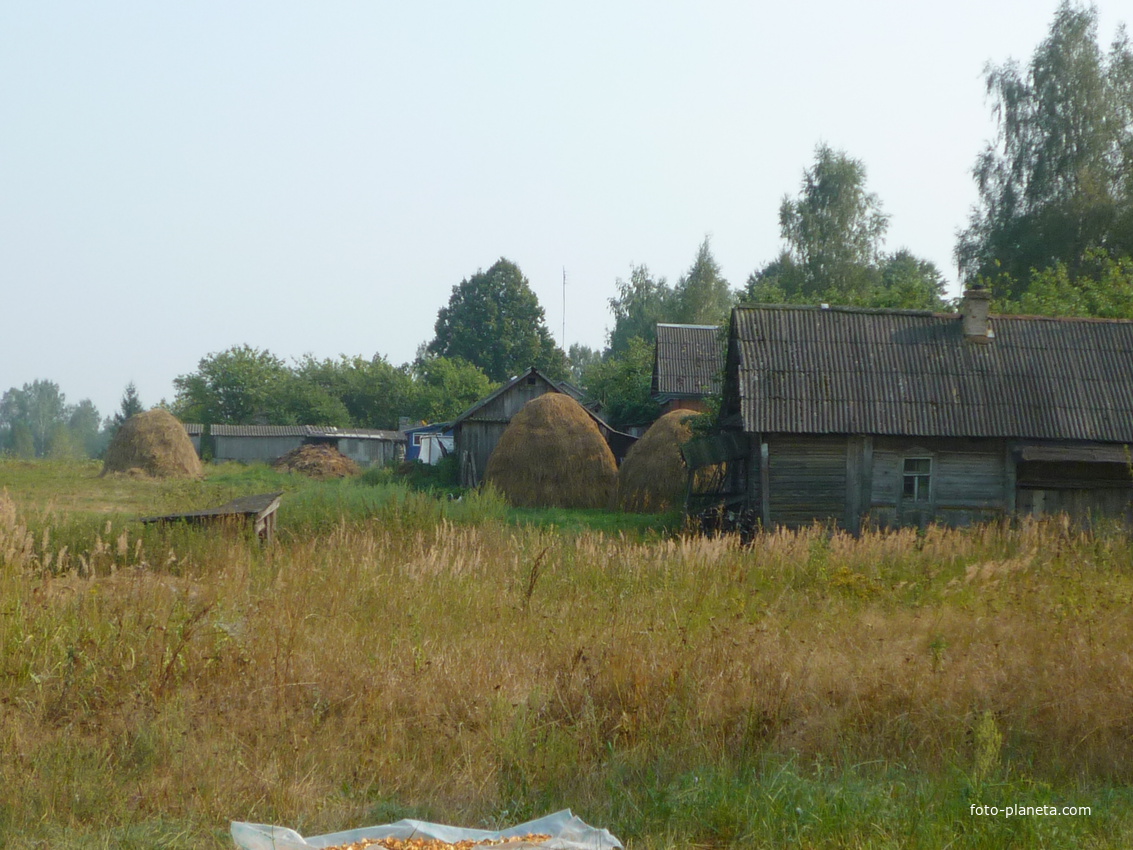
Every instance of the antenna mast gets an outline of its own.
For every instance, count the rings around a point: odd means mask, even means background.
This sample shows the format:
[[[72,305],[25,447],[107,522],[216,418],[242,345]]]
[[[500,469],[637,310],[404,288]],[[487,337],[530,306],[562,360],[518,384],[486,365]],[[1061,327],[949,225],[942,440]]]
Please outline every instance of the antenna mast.
[[[566,297],[566,276],[565,265],[563,268],[562,293],[562,344],[564,352],[566,351],[565,323]]]

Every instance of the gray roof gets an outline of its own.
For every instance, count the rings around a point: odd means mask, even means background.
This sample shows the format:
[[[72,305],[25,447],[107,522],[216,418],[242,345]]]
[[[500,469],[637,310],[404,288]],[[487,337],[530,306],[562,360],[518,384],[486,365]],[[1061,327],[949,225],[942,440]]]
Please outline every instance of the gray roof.
[[[232,437],[288,437],[346,439],[370,439],[396,441],[405,441],[405,435],[395,430],[348,428],[339,428],[332,426],[292,425],[283,426],[263,425],[231,425],[217,424],[211,426],[211,436]]]
[[[664,398],[698,397],[720,393],[720,379],[724,358],[724,348],[719,326],[670,324],[657,324],[656,329],[656,342],[652,389],[653,395]]]
[[[545,375],[535,367],[529,367],[527,370],[504,383],[488,395],[473,404],[452,421],[451,426],[456,427],[484,407],[530,376],[534,376],[543,381],[553,389],[568,395],[573,398],[585,407],[585,394],[581,389],[567,381],[557,381]]]
[[[204,425],[192,423],[184,423],[183,426],[189,436],[200,436],[203,432]]]
[[[1133,443],[1133,321],[991,316],[994,338],[984,345],[964,340],[959,314],[810,307],[753,306],[734,309],[724,413],[740,413],[746,432],[998,437]]]

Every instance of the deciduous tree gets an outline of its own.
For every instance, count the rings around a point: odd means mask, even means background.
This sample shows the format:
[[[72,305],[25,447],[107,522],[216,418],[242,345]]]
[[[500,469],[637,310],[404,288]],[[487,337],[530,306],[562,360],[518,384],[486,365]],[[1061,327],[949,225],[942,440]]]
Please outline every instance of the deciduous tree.
[[[631,267],[629,281],[618,278],[615,284],[617,295],[608,301],[614,320],[614,325],[609,334],[608,354],[618,356],[625,354],[630,345],[630,341],[636,338],[651,343],[655,340],[656,324],[660,322],[673,321],[675,299],[673,291],[664,278],[655,278],[645,264]]]
[[[1078,275],[1091,249],[1102,249],[1112,257],[1133,255],[1133,50],[1122,28],[1107,55],[1097,41],[1098,9],[1064,2],[1057,11],[1047,37],[1039,46],[1026,69],[1011,61],[986,68],[987,90],[998,125],[997,136],[978,157],[973,173],[979,190],[979,204],[972,212],[968,227],[960,236],[956,253],[965,279],[987,279],[1001,297],[1018,301],[1030,284],[1032,270],[1062,266],[1071,279]]]
[[[728,283],[723,277],[719,266],[712,255],[708,237],[700,245],[693,263],[688,272],[681,277],[673,293],[674,306],[669,321],[688,324],[718,325],[726,320],[735,301],[735,297]]]
[[[502,258],[486,271],[479,271],[454,287],[448,304],[440,309],[435,326],[435,336],[426,349],[429,354],[463,359],[481,368],[492,381],[503,382],[534,365],[558,380],[567,377],[566,355],[554,344],[546,325],[544,312],[527,279],[514,263]]]

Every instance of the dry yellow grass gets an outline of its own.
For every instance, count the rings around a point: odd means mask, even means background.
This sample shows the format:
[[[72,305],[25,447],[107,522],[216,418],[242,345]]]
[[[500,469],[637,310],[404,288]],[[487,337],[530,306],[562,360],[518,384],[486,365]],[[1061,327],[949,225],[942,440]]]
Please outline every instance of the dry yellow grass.
[[[47,823],[78,830],[163,818],[223,826],[231,819],[298,825],[311,834],[366,825],[377,799],[431,807],[448,821],[473,825],[541,795],[581,811],[609,811],[609,787],[593,778],[617,763],[627,770],[667,764],[742,764],[768,753],[832,763],[879,759],[928,771],[970,770],[976,755],[972,729],[989,717],[1003,736],[1003,767],[1046,781],[1074,775],[1121,784],[1133,781],[1133,642],[1131,552],[1127,538],[1073,535],[1057,524],[832,538],[819,529],[762,536],[746,550],[728,539],[685,538],[649,543],[485,525],[349,522],[268,548],[240,539],[117,528],[63,545],[47,530],[26,528],[18,506],[0,504],[0,826],[11,836]]]

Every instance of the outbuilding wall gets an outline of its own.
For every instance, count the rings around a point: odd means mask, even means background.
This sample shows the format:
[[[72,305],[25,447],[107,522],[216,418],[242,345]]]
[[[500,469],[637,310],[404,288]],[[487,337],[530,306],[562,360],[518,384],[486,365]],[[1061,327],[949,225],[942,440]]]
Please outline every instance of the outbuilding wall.
[[[306,439],[302,436],[224,436],[214,435],[214,460],[219,461],[237,461],[246,463],[257,462],[271,462],[303,444]]]

